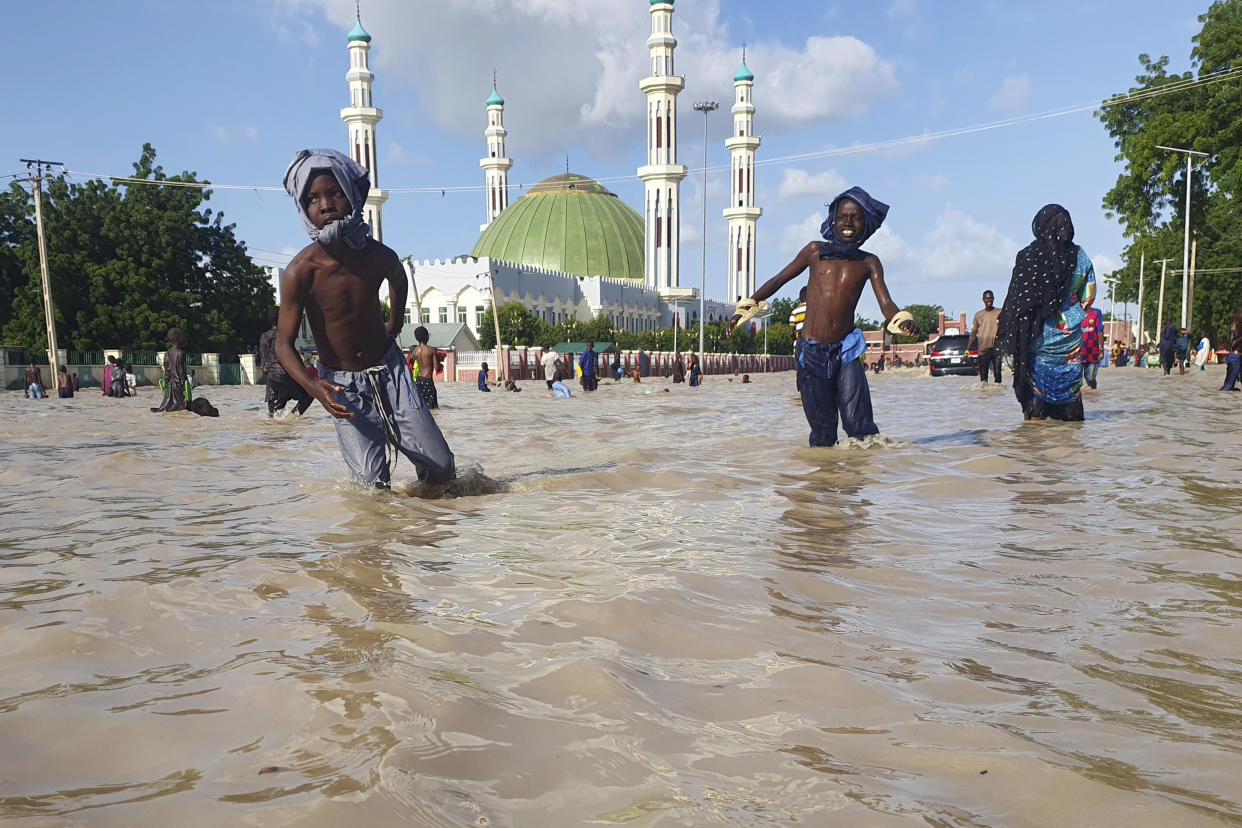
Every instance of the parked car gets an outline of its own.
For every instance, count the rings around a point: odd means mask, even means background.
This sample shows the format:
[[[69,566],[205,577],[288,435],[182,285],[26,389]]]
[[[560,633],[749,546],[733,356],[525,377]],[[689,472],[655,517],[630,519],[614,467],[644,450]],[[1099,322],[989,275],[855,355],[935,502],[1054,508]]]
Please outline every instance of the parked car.
[[[960,374],[973,375],[978,373],[978,350],[967,350],[970,338],[968,334],[943,335],[927,346],[931,376],[941,376],[947,374]]]

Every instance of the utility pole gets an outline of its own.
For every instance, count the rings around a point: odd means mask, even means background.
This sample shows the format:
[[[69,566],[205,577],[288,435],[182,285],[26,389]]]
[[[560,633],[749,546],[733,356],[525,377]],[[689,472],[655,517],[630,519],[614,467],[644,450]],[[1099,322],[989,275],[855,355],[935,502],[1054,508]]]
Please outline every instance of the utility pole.
[[[701,284],[699,324],[700,329],[699,346],[699,358],[701,362],[704,358],[705,340],[705,268],[706,244],[707,157],[708,114],[718,109],[719,105],[714,101],[700,101],[693,104],[693,110],[704,112],[703,185],[702,227]],[[700,371],[704,367],[700,363]]]
[[[46,169],[49,174],[52,166],[64,167],[63,163],[32,159],[19,159],[36,173],[32,176],[19,181],[32,181],[36,220],[37,244],[39,255],[44,309],[48,343],[50,382],[54,388],[57,379],[58,349],[55,327],[54,304],[51,289],[41,208],[41,185],[44,180],[53,181],[53,176],[44,174]]]
[[[1144,296],[1144,281],[1145,251],[1141,251],[1139,284],[1138,289],[1138,334],[1136,340],[1136,345],[1143,346],[1144,326],[1144,308],[1143,304]]]
[[[496,340],[497,366],[497,375],[499,379],[509,380],[509,368],[508,361],[503,359],[503,352],[501,343],[498,313],[497,296],[494,284],[493,272],[490,268],[487,274],[493,312],[493,317]]]
[[[1164,259],[1159,261],[1161,265],[1161,284],[1158,305],[1158,313],[1156,331],[1156,335],[1157,341],[1162,336],[1163,330],[1163,310],[1166,274],[1167,263],[1172,260],[1168,259]]]
[[[415,320],[415,327],[422,325],[422,313],[420,296],[416,284],[415,273],[416,269],[411,255],[402,260],[409,275],[414,298],[415,308],[416,313]]]
[[[1189,288],[1187,302],[1189,310],[1186,315],[1188,318],[1192,318],[1192,314],[1194,301],[1194,294],[1195,270],[1197,250],[1197,238],[1192,240],[1190,258]],[[1193,341],[1194,334],[1190,330],[1189,324],[1184,325]]]
[[[1186,176],[1185,221],[1182,276],[1183,280],[1181,322],[1181,327],[1188,329],[1190,323],[1188,313],[1189,274],[1190,270],[1189,258],[1190,252],[1190,221],[1192,165],[1195,156],[1206,158],[1208,153],[1195,151],[1184,148],[1178,148],[1156,145],[1157,149],[1186,154]]]

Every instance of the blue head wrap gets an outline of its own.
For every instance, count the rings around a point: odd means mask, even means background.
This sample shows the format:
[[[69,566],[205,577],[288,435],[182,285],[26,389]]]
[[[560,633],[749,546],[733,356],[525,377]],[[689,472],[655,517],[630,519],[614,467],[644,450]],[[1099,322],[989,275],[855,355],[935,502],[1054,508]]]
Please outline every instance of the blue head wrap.
[[[306,229],[312,239],[325,245],[341,241],[350,249],[363,249],[371,229],[363,219],[363,209],[370,186],[369,173],[364,167],[338,151],[330,149],[300,150],[288,166],[284,178],[284,187],[292,197]],[[319,172],[332,173],[349,202],[351,211],[347,217],[327,224],[321,229],[316,228],[308,215],[304,201],[311,179]]]
[[[868,255],[860,249],[861,245],[879,229],[887,214],[890,206],[871,197],[866,191],[859,187],[853,187],[838,195],[830,204],[827,218],[821,227],[821,234],[825,240],[821,245],[820,259],[842,259],[858,261]],[[839,239],[836,234],[835,222],[840,203],[847,199],[856,203],[862,208],[864,216],[864,230],[860,239],[847,243]]]

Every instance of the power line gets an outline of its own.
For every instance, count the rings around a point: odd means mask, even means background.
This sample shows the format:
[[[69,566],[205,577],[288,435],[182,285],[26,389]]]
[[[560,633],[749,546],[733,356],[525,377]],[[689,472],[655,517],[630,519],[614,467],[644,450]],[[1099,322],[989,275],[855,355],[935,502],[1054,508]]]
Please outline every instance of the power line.
[[[1242,74],[1241,65],[1196,77],[1180,79],[1151,89],[1111,96],[1107,99],[975,125],[914,135],[897,139],[756,160],[756,166],[769,166],[823,158],[889,150],[1067,116],[1097,109],[1102,110],[1211,85],[1232,79]],[[224,184],[150,179],[66,170],[64,174],[96,179],[106,179],[118,184],[229,190],[247,190],[285,193],[284,187],[243,184]],[[483,192],[487,185],[446,185],[436,186],[390,188],[386,191],[391,194],[418,194]],[[640,180],[636,174],[595,178],[598,183],[629,182]],[[732,171],[731,165],[715,165],[686,171],[695,173]],[[520,189],[525,185],[511,185],[511,189]]]

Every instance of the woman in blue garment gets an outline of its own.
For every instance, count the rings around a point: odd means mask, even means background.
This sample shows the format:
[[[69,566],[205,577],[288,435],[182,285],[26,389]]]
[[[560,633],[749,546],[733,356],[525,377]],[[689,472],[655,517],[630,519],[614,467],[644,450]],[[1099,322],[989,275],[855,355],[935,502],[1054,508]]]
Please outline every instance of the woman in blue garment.
[[[996,346],[1012,358],[1015,394],[1027,420],[1053,419],[1079,422],[1084,419],[1081,394],[1081,322],[1095,298],[1095,277],[1092,263],[1081,247],[1073,243],[1074,230],[1069,213],[1061,205],[1048,204],[1039,211],[1032,222],[1034,241],[1018,253],[1000,319]]]

